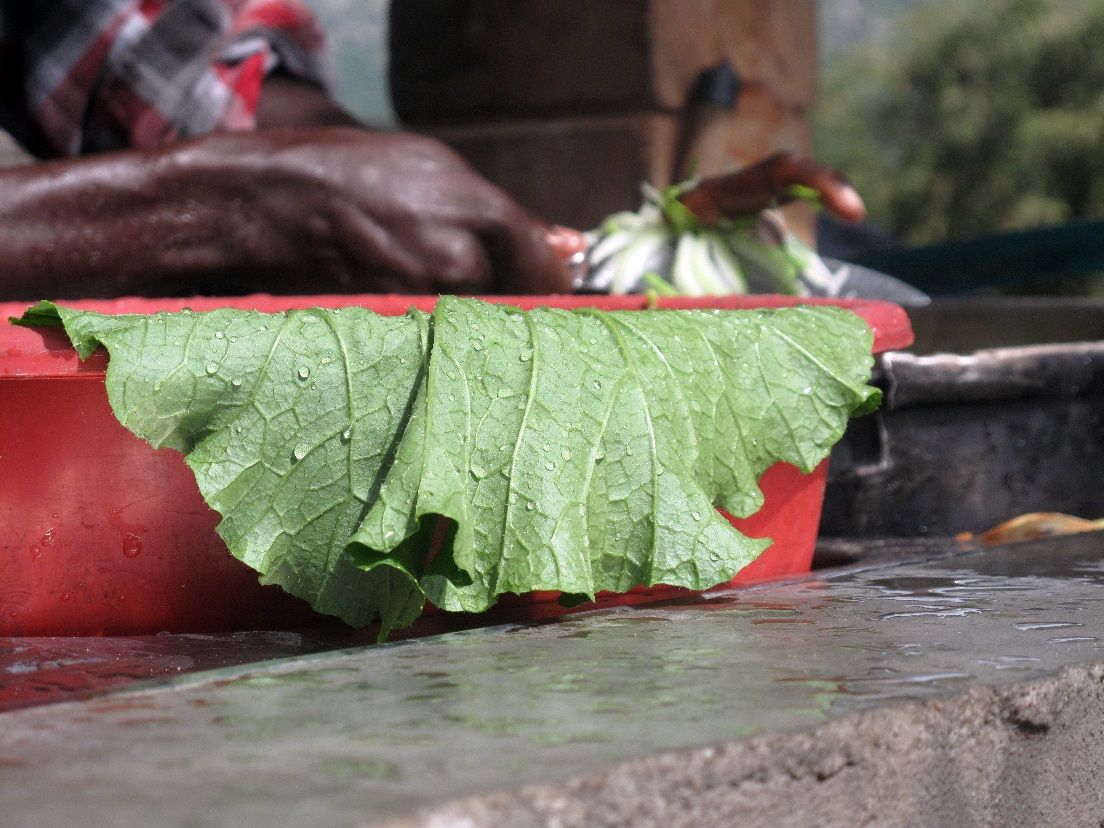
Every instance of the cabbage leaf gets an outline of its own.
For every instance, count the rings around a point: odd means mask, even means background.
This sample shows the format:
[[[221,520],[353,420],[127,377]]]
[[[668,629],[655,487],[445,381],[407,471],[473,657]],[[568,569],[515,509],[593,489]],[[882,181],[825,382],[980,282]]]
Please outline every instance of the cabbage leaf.
[[[380,619],[384,630],[413,622],[427,599],[446,610],[483,611],[503,594],[552,589],[576,598],[660,583],[702,590],[729,580],[770,543],[740,535],[714,507],[745,517],[760,508],[759,475],[780,460],[810,472],[842,435],[849,417],[875,407],[880,393],[869,385],[872,334],[857,316],[836,308],[806,307],[758,311],[523,311],[473,300],[443,297],[433,313],[388,317],[357,308],[267,314],[236,310],[110,316],[43,303],[25,313],[23,324],[62,324],[82,359],[102,344],[110,353],[106,385],[110,404],[121,423],[154,446],[183,451],[205,501],[222,516],[218,531],[232,553],[273,583],[356,626]]]

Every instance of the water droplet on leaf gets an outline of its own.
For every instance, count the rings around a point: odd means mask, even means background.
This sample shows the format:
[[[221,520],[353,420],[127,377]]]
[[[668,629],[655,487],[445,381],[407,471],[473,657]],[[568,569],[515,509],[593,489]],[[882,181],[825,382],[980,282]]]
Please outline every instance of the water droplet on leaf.
[[[208,362],[205,368],[207,375],[213,375],[217,372],[218,368],[217,364],[213,362]]]
[[[308,379],[310,375],[310,371],[309,367],[305,366],[300,366],[298,369],[297,374],[300,380],[304,380]]]

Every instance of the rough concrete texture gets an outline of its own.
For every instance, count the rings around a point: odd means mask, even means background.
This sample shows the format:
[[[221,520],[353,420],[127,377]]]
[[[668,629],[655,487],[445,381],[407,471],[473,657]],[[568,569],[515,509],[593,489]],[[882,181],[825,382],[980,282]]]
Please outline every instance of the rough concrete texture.
[[[492,827],[653,826],[876,826],[1104,826],[1104,664],[1066,669],[1055,677],[1006,687],[976,686],[957,696],[853,714],[808,732],[779,733],[734,743],[640,759],[560,785],[532,786],[518,791],[475,797],[389,824],[391,828]]]
[[[589,825],[1098,825],[1104,814],[1099,778],[1104,730],[1104,666],[1104,624],[1104,532],[920,560],[874,565],[672,603],[582,614],[545,625],[511,625],[213,671],[76,703],[37,706],[0,715],[0,825],[220,826],[235,825],[346,827],[405,819],[401,826]],[[0,675],[22,675],[30,665],[18,660]]]

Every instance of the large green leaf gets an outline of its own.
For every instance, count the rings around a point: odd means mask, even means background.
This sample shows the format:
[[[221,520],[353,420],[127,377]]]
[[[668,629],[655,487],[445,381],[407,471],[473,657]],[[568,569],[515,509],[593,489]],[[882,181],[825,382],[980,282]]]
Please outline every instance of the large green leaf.
[[[830,307],[748,312],[682,311],[622,312],[538,310],[527,313],[470,300],[443,298],[434,313],[385,318],[363,309],[293,311],[275,316],[237,310],[113,317],[40,303],[26,315],[29,322],[58,317],[83,357],[101,343],[111,352],[106,386],[112,407],[123,424],[155,445],[183,450],[207,502],[223,516],[218,530],[232,552],[272,582],[355,625],[381,615],[385,627],[410,623],[426,598],[447,609],[486,610],[502,594],[554,589],[574,596],[660,583],[703,589],[729,579],[769,544],[740,535],[713,507],[748,516],[762,504],[757,478],[777,460],[811,471],[843,433],[848,416],[876,405],[878,392],[868,385],[871,333],[857,316]]]

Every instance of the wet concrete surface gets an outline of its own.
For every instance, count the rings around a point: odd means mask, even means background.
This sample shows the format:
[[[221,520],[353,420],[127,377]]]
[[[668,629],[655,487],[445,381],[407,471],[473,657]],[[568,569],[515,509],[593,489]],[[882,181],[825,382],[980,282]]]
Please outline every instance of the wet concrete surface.
[[[354,630],[328,629],[305,631],[264,631],[215,634],[169,634],[88,638],[76,637],[52,637],[0,638],[0,712],[49,703],[86,699],[140,681],[267,660],[297,656],[373,642],[375,637]]]
[[[1039,745],[1066,759],[1087,752],[1062,778],[1101,770],[1104,671],[1092,672],[1104,659],[1104,534],[1094,533],[927,560],[884,564],[799,581],[740,590],[692,603],[604,611],[538,626],[505,626],[199,673],[142,690],[14,711],[0,717],[0,824],[208,825],[249,824],[371,825],[402,818],[403,824],[733,824],[732,797],[759,786],[758,805],[741,818],[787,813],[799,824],[839,824],[825,803],[816,811],[771,811],[772,803],[795,801],[792,787],[837,778],[854,799],[856,786],[870,795],[843,813],[885,814],[905,783],[934,785],[948,775],[946,757],[978,753],[975,764],[1002,772],[1004,758],[1023,755],[1029,773]],[[1076,803],[1075,791],[1050,787],[1037,796],[1063,798],[1058,814],[1081,820],[1103,805],[1094,783]],[[856,777],[854,767],[893,768],[879,753],[897,757],[901,777]],[[939,824],[948,799],[924,821],[922,803],[895,824]],[[990,810],[958,824],[1007,824],[1007,812]],[[695,789],[716,808],[704,814],[689,808]],[[1025,789],[1009,775],[1003,785]]]

